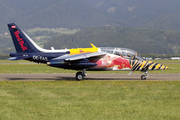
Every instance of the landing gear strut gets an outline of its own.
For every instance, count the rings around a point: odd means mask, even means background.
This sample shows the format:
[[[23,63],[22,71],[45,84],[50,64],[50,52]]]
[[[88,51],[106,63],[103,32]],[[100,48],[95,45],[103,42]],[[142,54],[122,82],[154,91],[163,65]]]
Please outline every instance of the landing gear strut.
[[[77,72],[76,75],[76,80],[79,81],[83,80],[86,75],[87,75],[85,71],[85,69],[83,69],[82,72]]]
[[[141,76],[141,80],[146,80],[146,79],[149,75],[148,76],[148,71],[143,72],[146,74]]]

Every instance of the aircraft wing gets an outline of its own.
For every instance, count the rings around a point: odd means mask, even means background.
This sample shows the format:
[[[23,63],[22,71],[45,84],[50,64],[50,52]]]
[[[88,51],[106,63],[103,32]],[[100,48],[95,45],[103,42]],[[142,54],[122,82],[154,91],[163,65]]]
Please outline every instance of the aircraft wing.
[[[78,70],[87,69],[89,68],[97,65],[96,63],[92,63],[87,59],[94,57],[100,57],[100,58],[107,54],[106,52],[96,52],[92,53],[85,53],[73,55],[66,55],[58,57],[53,59],[48,62],[47,63],[48,66],[56,67],[60,68],[71,69]]]
[[[93,57],[99,57],[103,56],[107,54],[106,52],[96,52],[92,53],[87,53],[72,55],[66,55],[55,58],[52,60],[64,60],[66,62],[70,62],[78,60],[85,59]]]

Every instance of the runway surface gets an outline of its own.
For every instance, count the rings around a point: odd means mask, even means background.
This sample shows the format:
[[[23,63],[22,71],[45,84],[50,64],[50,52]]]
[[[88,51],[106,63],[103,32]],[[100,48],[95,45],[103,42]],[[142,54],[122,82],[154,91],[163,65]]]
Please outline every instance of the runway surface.
[[[51,81],[66,80],[75,81],[75,74],[73,73],[61,73],[59,74],[0,74],[0,81],[39,81]],[[140,78],[142,74],[133,74],[129,76],[128,74],[94,74],[90,73],[83,79],[86,80],[140,80]],[[148,76],[147,80],[165,80],[169,81],[172,80],[179,80],[180,82],[180,74],[149,74],[149,78]]]

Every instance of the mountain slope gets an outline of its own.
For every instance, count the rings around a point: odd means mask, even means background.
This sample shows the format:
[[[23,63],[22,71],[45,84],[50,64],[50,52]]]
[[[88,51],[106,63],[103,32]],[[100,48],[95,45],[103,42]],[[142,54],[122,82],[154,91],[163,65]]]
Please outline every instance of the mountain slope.
[[[44,10],[37,13],[24,19],[22,22],[24,25],[24,26],[29,28],[29,27],[38,25],[38,26],[51,28],[54,27],[59,27],[76,28],[81,28],[95,26],[102,26],[106,25],[111,24],[111,19],[108,18],[94,9],[92,9],[92,7],[86,3],[79,0],[73,1],[75,0],[65,0],[67,1],[59,2],[48,7]],[[39,20],[43,18],[45,19],[43,20]],[[48,16],[48,19],[45,18]],[[28,23],[30,24],[25,24]]]
[[[180,9],[179,7],[180,5],[180,1],[178,0],[170,0],[172,1],[166,0],[127,0],[129,1],[125,0],[83,0],[85,1],[92,5],[95,8],[105,12],[106,13],[112,17],[112,18],[120,20],[127,21],[131,24],[137,27],[141,27],[144,25],[145,25],[160,16],[165,15],[175,14],[179,13]]]
[[[146,25],[146,28],[154,29],[158,29],[171,30],[180,31],[180,14],[174,14],[172,15],[162,16],[154,20]]]
[[[35,0],[27,1],[19,0],[13,1],[15,0],[11,0],[3,1],[5,0],[0,0],[0,18],[1,16],[0,23],[0,32],[3,31],[7,30],[6,25],[8,23],[14,22],[21,25],[23,27],[27,29],[32,28],[38,27],[51,28],[55,27],[58,28],[63,28],[61,27],[73,29],[74,28],[82,28],[95,26],[114,25],[121,25],[123,26],[127,23],[121,21],[110,18],[100,11],[95,9],[90,5],[82,0],[50,0],[52,1],[46,0]]]
[[[7,28],[6,24],[10,22],[15,20],[19,21],[21,18],[21,14],[22,14],[24,13],[12,4],[11,3],[9,0],[5,1],[4,0],[0,0],[0,32],[6,32],[4,31],[8,29]]]
[[[51,28],[56,27],[63,27],[72,29],[73,28],[84,28],[88,27],[109,25],[134,27],[149,27],[149,24],[158,18],[160,19],[161,16],[167,16],[172,15],[179,14],[180,8],[179,9],[180,4],[180,0],[152,0],[150,1],[140,0],[98,0],[50,0],[52,1],[46,0],[32,0],[28,1],[20,0],[0,0],[0,32],[7,30],[6,24],[11,22],[15,22],[23,27],[27,29],[31,28],[40,27],[47,27]],[[172,18],[172,21],[175,21],[173,26],[171,23],[167,29],[171,29],[175,30],[177,29],[173,27],[180,22],[175,20],[177,18]],[[169,22],[168,21],[162,21],[165,23]],[[158,27],[160,28],[164,26]]]

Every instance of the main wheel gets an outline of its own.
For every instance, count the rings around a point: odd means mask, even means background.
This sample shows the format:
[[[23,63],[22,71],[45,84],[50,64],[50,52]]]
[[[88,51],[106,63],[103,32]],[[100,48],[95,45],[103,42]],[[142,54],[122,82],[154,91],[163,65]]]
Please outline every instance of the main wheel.
[[[144,75],[142,75],[141,78],[141,80],[146,80],[146,76]]]
[[[76,75],[76,80],[79,81],[83,79],[84,77],[82,73],[83,72],[77,72]]]

